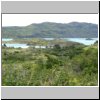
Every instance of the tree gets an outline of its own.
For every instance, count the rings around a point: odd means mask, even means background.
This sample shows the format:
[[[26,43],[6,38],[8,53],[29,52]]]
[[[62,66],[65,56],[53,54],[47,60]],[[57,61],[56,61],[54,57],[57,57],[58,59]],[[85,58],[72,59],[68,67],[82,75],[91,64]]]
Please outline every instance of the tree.
[[[98,44],[98,41],[97,41],[93,44]]]
[[[59,44],[55,44],[54,47],[54,49],[58,50],[61,49],[60,45]]]
[[[5,47],[7,47],[5,43],[4,46]]]

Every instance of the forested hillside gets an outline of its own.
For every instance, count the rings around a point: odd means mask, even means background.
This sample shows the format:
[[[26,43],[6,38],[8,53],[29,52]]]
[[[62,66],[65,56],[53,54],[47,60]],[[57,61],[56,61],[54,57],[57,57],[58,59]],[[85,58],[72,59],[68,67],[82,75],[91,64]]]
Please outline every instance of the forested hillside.
[[[2,38],[28,38],[32,37],[30,38],[35,37],[35,38],[37,37],[48,38],[52,37],[50,38],[60,38],[58,37],[62,38],[60,37],[65,38],[97,38],[98,36],[98,26],[95,24],[90,23],[86,23],[72,22],[67,24],[55,23],[49,22],[46,22],[38,24],[33,24],[23,27],[11,26],[13,27],[2,27]]]

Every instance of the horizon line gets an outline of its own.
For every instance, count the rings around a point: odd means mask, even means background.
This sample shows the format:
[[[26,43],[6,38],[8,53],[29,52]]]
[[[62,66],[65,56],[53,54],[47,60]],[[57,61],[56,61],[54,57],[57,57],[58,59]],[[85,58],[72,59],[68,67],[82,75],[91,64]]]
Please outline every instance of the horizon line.
[[[20,26],[15,25],[11,26],[12,25],[6,26],[1,26],[4,27],[25,27],[33,24],[37,24],[48,23],[53,23],[60,24],[64,24],[77,23],[83,23],[92,24],[99,25],[96,23],[88,22],[84,22],[72,21],[67,23],[61,22],[63,23],[59,22],[53,22],[49,21],[46,21],[37,23],[35,22],[36,23],[31,23],[27,25],[22,26],[24,25]]]

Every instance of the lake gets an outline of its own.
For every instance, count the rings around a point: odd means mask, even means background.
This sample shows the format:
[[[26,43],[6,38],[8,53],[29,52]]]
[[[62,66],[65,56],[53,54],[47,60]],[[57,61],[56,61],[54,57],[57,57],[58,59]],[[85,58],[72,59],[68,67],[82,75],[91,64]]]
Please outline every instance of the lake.
[[[11,38],[2,38],[2,41],[10,41],[14,39]]]
[[[30,47],[26,44],[22,44],[14,43],[15,44],[6,43],[7,48],[8,47],[21,48],[27,48]],[[4,45],[3,43],[2,45]]]
[[[99,39],[97,38],[91,38],[91,40],[87,40],[86,38],[59,38],[62,39],[66,41],[71,41],[81,43],[85,45],[90,45],[95,43],[93,42],[95,42]],[[15,43],[11,44],[10,43],[6,43],[7,48],[8,47],[21,48],[27,48],[30,47],[26,44]],[[2,41],[10,41],[14,39],[8,38],[3,38]],[[46,46],[39,46],[37,45],[32,47],[39,48],[46,48]],[[42,39],[49,40],[54,40],[54,38],[44,38]],[[4,45],[3,43],[2,45]]]
[[[89,39],[85,38],[59,38],[65,40],[65,41],[69,41],[81,43],[85,45],[90,45],[95,43],[98,39],[99,38],[93,38]],[[54,38],[43,38],[46,40],[54,40]]]
[[[87,38],[67,38],[68,41],[71,41],[81,43],[85,45],[90,45],[95,43],[98,39],[99,38],[93,38],[90,40],[85,39]],[[66,40],[66,39],[65,38],[65,40]]]

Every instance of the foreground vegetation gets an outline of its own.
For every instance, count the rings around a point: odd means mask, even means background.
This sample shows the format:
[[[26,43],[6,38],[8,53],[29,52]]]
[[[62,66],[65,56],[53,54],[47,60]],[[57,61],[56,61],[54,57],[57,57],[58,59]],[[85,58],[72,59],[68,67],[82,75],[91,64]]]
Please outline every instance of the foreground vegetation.
[[[64,46],[62,47],[59,45],[58,44],[53,47],[55,48],[37,49],[30,47],[25,49],[17,48],[12,48],[2,47],[2,85],[5,86],[97,86],[98,84],[98,43],[93,44],[95,45],[87,46],[76,44],[68,46]]]

